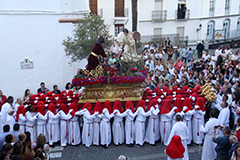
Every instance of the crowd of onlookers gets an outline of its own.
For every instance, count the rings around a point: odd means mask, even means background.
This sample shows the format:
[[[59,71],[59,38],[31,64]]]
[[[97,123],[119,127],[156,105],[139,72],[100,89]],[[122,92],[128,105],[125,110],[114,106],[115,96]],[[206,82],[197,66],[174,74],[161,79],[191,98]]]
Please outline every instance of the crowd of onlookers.
[[[195,51],[191,48],[187,46],[183,48],[177,47],[177,49],[173,49],[172,45],[166,40],[163,48],[161,42],[159,46],[155,43],[154,43],[149,46],[147,42],[141,55],[141,57],[145,62],[145,66],[149,71],[146,78],[146,82],[153,90],[156,86],[161,88],[164,86],[171,88],[176,85],[182,88],[184,86],[188,86],[192,88],[198,85],[202,85],[206,82],[211,82],[215,83],[217,80],[222,85],[224,84],[224,80],[230,82],[234,87],[239,84],[234,84],[239,77],[240,66],[239,61],[240,53],[239,49],[233,50],[228,46],[224,49],[218,47],[215,52],[211,53],[207,50],[205,50],[201,43],[197,46]],[[196,54],[200,54],[200,58],[196,61],[193,57],[194,52],[196,52]],[[163,57],[166,53],[168,57],[166,62]],[[202,56],[202,52],[204,53]]]
[[[37,138],[36,143],[31,141],[31,136],[30,132],[20,133],[20,131],[19,130],[20,126],[17,122],[13,127],[13,131],[10,131],[10,126],[5,124],[3,128],[3,132],[0,136],[0,148],[1,152],[0,157],[1,160],[47,160],[49,159],[50,147],[46,142],[46,137],[42,134],[40,134]]]

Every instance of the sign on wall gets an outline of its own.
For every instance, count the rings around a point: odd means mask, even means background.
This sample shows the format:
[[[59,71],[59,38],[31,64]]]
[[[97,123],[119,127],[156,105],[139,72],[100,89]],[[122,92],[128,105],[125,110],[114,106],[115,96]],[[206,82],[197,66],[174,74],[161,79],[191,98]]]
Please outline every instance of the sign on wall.
[[[225,32],[222,28],[221,30],[215,30],[215,35],[214,36],[215,40],[223,40],[224,38]]]
[[[21,69],[33,69],[33,61],[31,61],[27,58],[24,59],[24,60],[20,62]]]

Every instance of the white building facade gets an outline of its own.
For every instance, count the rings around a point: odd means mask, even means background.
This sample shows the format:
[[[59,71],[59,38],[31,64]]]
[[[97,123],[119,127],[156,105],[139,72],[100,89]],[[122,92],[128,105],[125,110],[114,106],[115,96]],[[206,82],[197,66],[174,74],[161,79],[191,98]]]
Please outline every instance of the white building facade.
[[[187,37],[188,40],[195,42],[199,40],[209,40],[213,39],[215,31],[222,30],[226,30],[226,39],[229,39],[233,37],[240,36],[240,0],[138,0],[138,30],[143,37],[142,42],[153,40],[149,37],[164,35],[169,35],[174,42],[174,37]],[[106,23],[110,24],[111,26],[110,30],[112,35],[116,35],[119,27],[119,25],[127,28],[131,30],[132,28],[132,6],[130,0],[89,0],[92,1],[96,1],[98,5],[98,14],[102,16]],[[187,9],[183,19],[178,19],[178,9],[179,3],[183,8],[185,4]],[[116,15],[117,9],[116,5],[121,3],[125,5],[120,7],[123,10],[127,11],[128,14],[122,16]],[[146,38],[144,38],[145,36],[150,36]]]
[[[86,64],[86,61],[69,65],[70,59],[65,56],[64,47],[61,42],[68,36],[73,36],[74,23],[78,18],[82,18],[85,13],[89,13],[89,0],[6,0],[2,0],[0,3],[0,36],[1,34],[0,43],[0,71],[2,75],[0,81],[0,88],[6,96],[12,95],[15,98],[22,98],[24,94],[25,89],[29,88],[32,93],[36,93],[38,88],[40,87],[40,82],[45,82],[47,88],[51,91],[54,84],[58,85],[60,90],[64,90],[65,84],[71,81],[74,76],[77,72],[77,68],[84,68]],[[29,61],[24,65],[26,65],[32,61],[33,68],[29,69],[21,69],[20,61],[24,61],[26,57]]]

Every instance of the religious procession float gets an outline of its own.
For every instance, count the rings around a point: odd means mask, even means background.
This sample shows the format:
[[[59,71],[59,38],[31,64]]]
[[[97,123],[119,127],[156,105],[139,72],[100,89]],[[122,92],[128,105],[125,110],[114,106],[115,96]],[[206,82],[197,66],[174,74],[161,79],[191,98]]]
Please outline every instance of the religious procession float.
[[[43,101],[46,107],[51,103],[55,104],[57,108],[63,103],[69,105],[73,102],[77,103],[79,108],[88,101],[93,104],[98,101],[103,102],[107,101],[114,102],[119,99],[123,103],[127,101],[137,102],[142,99],[147,103],[152,99],[157,99],[159,103],[163,99],[171,97],[172,102],[177,97],[183,98],[187,97],[195,101],[199,97],[204,97],[206,101],[211,102],[216,100],[216,96],[213,88],[210,83],[206,83],[204,86],[198,86],[195,88],[191,89],[185,86],[181,89],[176,86],[169,90],[166,86],[161,89],[157,87],[153,90],[149,88],[143,88],[142,84],[145,80],[148,69],[144,67],[144,62],[138,56],[136,52],[135,39],[141,40],[135,37],[140,37],[138,33],[129,34],[129,30],[125,29],[119,34],[116,41],[119,45],[123,45],[123,51],[120,56],[120,67],[117,68],[110,65],[102,65],[99,60],[99,56],[107,57],[110,53],[105,52],[102,46],[104,42],[104,37],[100,36],[91,53],[88,59],[88,63],[85,69],[80,69],[77,75],[73,78],[72,83],[75,86],[79,86],[84,87],[83,92],[79,94],[72,91],[62,91],[61,94],[54,94],[50,92],[46,94],[40,93],[36,95],[32,95],[26,103],[27,104],[31,104],[35,109],[37,106],[37,101]]]
[[[135,44],[135,40],[126,28],[122,33],[118,35],[117,43],[125,46],[123,51],[119,59],[121,60],[120,64],[118,68],[112,65],[108,65],[102,66],[99,61],[98,56],[100,55],[104,57],[109,56],[109,53],[105,53],[101,44],[104,43],[104,39],[101,35],[88,58],[88,64],[85,69],[81,69],[78,75],[71,81],[74,86],[84,86],[85,88],[83,92],[80,97],[79,103],[84,103],[88,101],[91,103],[94,103],[98,101],[103,102],[107,100],[113,102],[117,100],[124,101],[129,101],[127,100],[136,101],[142,99],[141,84],[145,81],[145,77],[147,73],[147,69],[144,66],[144,62],[138,58],[136,51]]]

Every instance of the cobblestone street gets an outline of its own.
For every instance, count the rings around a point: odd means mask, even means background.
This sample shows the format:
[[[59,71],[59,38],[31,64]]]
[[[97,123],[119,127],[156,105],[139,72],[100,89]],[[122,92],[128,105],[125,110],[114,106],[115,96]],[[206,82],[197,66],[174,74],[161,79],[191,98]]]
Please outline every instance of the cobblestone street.
[[[106,149],[100,146],[91,146],[91,148],[87,148],[81,144],[80,145],[75,147],[71,146],[63,147],[56,146],[55,148],[51,150],[50,158],[56,160],[80,160],[78,159],[85,160],[117,160],[118,156],[120,155],[124,155],[130,158],[128,159],[131,160],[167,160],[166,155],[163,151],[167,148],[159,142],[158,143],[157,141],[156,146],[152,146],[146,143],[145,143],[143,147],[136,146],[132,147],[128,147],[124,144],[119,146],[114,146],[116,145],[112,144]],[[201,149],[203,148],[198,146],[194,144],[193,145],[188,147],[189,157],[190,160],[200,160],[201,158]]]

